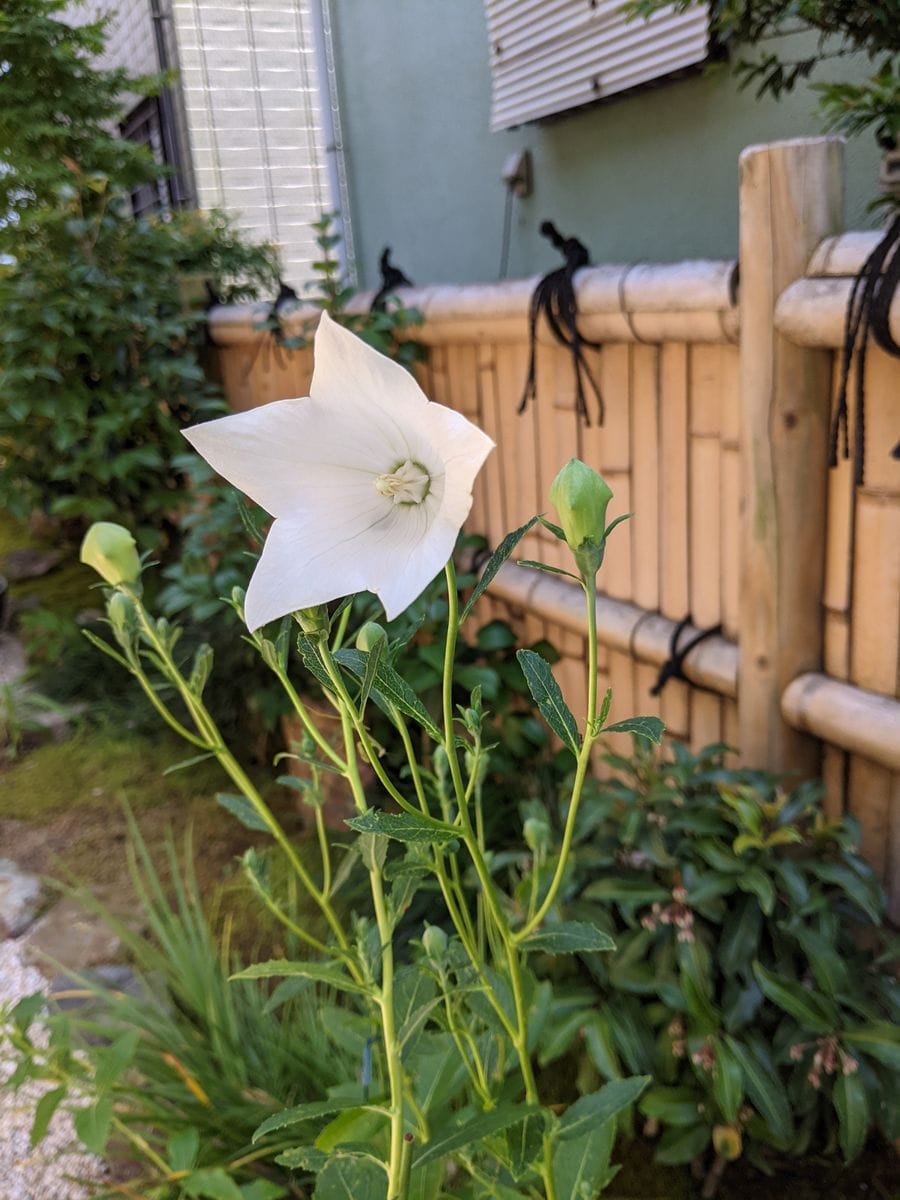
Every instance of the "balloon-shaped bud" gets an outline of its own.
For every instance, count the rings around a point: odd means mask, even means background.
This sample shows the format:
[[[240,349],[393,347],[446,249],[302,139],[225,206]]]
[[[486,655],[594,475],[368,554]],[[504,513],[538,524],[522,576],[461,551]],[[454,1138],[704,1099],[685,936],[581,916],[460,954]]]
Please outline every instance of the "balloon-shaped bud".
[[[433,925],[427,925],[422,937],[422,944],[428,958],[436,963],[443,960],[446,954],[448,946],[448,938],[446,933],[441,927]]]
[[[550,827],[546,821],[538,817],[528,817],[525,822],[523,828],[523,833],[526,844],[534,855],[543,855],[548,848],[550,839]]]
[[[579,568],[586,577],[595,575],[602,562],[605,545],[606,511],[613,494],[603,477],[580,460],[572,458],[559,472],[549,487],[549,497],[557,512],[566,541],[573,553]]]
[[[123,584],[134,585],[139,581],[141,568],[140,559],[134,539],[128,530],[117,524],[106,522],[96,522],[88,529],[81,546],[80,560],[95,570],[109,585],[116,586]]]
[[[360,629],[356,637],[356,648],[365,652],[372,652],[377,645],[385,641],[387,636],[386,632],[381,625],[373,621],[367,621]]]

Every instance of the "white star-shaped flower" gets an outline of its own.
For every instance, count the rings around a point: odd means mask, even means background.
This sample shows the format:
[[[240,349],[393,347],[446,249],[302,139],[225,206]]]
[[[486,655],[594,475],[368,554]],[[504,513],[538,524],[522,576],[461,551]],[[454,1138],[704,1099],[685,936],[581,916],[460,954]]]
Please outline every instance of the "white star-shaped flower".
[[[404,610],[446,564],[471,505],[473,481],[493,446],[491,439],[458,412],[427,400],[410,373],[322,314],[315,340],[315,363],[310,397],[279,401],[189,428],[184,435],[214,469],[275,517],[246,594],[245,617],[251,632],[280,616],[364,590],[378,594],[389,620]]]

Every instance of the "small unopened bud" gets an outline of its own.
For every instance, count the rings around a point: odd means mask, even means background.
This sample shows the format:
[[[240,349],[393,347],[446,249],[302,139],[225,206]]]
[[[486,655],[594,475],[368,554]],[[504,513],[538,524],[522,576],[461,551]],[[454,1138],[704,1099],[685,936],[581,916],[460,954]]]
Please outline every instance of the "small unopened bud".
[[[136,625],[136,616],[133,601],[123,593],[116,591],[110,597],[107,604],[107,616],[117,641],[123,646],[130,645]]]
[[[299,610],[294,615],[303,632],[311,636],[318,636],[327,634],[329,629],[329,621],[327,609],[324,604]]]
[[[386,632],[382,626],[376,622],[367,621],[360,629],[356,637],[356,648],[361,651],[372,652],[377,646],[385,641],[387,636]]]
[[[550,835],[550,829],[547,822],[538,817],[530,817],[524,822],[523,833],[526,844],[533,854],[539,856],[546,852],[549,845]]]
[[[130,532],[122,526],[107,522],[97,522],[90,527],[83,540],[80,553],[81,562],[91,567],[110,585],[135,584],[139,581],[141,566],[136,544]]]
[[[214,653],[211,646],[204,642],[198,648],[195,654],[189,682],[190,689],[197,697],[201,697],[213,667]]]
[[[446,954],[448,946],[448,938],[446,933],[441,927],[433,925],[427,925],[422,937],[422,944],[426,954],[431,961],[438,962],[442,961]]]
[[[595,575],[602,562],[605,546],[606,511],[613,493],[601,476],[580,460],[572,458],[559,472],[549,487],[549,497],[557,512],[568,545],[574,555],[579,568],[586,577]]]

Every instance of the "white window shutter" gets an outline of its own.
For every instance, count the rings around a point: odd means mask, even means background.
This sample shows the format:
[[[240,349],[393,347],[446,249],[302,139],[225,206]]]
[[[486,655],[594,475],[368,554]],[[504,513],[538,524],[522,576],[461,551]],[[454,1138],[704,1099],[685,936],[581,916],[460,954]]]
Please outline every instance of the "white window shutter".
[[[663,8],[648,20],[627,18],[622,12],[623,0],[501,0],[486,0],[493,83],[492,130],[501,130],[584,105],[704,61],[709,51],[709,5],[700,2],[681,12]]]

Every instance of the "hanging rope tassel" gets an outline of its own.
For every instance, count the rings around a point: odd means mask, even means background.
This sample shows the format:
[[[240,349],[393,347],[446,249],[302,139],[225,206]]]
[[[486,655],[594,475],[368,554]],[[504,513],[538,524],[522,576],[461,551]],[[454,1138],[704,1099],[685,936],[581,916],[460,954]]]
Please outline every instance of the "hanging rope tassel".
[[[576,390],[576,411],[580,420],[590,427],[585,385],[589,385],[597,402],[598,424],[602,425],[604,420],[604,404],[602,395],[584,356],[583,348],[599,349],[602,344],[585,339],[579,331],[577,301],[574,285],[574,272],[590,264],[589,251],[576,237],[563,238],[551,221],[544,221],[539,230],[564,256],[565,265],[541,278],[532,294],[529,312],[529,368],[518,413],[526,411],[529,400],[536,399],[536,377],[537,323],[543,314],[554,339],[571,350]]]
[[[848,393],[850,368],[855,358],[856,374],[853,398],[855,423],[853,454],[853,476],[855,486],[864,482],[865,442],[865,379],[869,336],[887,353],[900,357],[900,346],[890,332],[890,314],[891,304],[900,282],[900,213],[892,221],[884,236],[864,263],[854,281],[848,301],[842,351],[841,372],[830,438],[829,466],[836,467],[839,457],[850,458]]]

